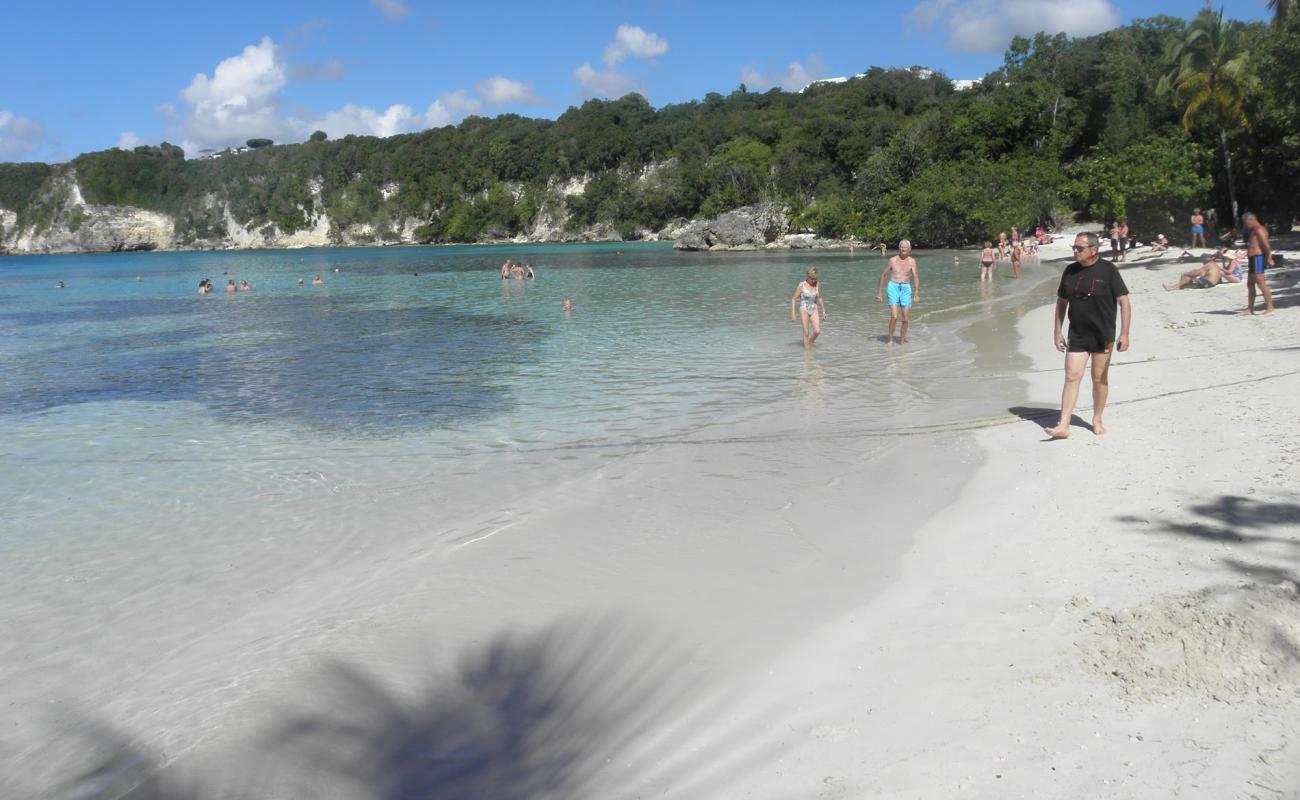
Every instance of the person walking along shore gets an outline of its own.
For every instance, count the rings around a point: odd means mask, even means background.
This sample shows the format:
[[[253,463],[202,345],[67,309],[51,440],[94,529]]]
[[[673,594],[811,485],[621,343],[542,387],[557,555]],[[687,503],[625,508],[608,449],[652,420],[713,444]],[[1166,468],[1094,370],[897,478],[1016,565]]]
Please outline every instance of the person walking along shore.
[[[892,343],[901,308],[902,321],[899,337],[899,344],[905,343],[909,324],[909,312],[914,302],[919,302],[919,276],[915,259],[911,255],[911,242],[905,239],[898,242],[899,254],[889,259],[882,271],[878,284],[877,301],[881,302],[886,279],[889,278],[888,299],[891,309],[887,341]]]
[[[1108,371],[1113,350],[1126,351],[1129,346],[1131,310],[1128,288],[1115,265],[1099,257],[1099,239],[1095,232],[1077,235],[1073,249],[1076,260],[1065,268],[1059,285],[1054,320],[1054,342],[1057,350],[1065,353],[1065,379],[1062,394],[1060,419],[1057,425],[1046,430],[1047,435],[1057,439],[1067,438],[1084,370],[1090,360],[1093,395],[1093,433],[1104,435],[1103,413],[1108,396]],[[1119,337],[1115,336],[1116,306],[1120,309],[1121,322]],[[1062,332],[1067,313],[1069,319],[1068,336]]]
[[[791,320],[800,319],[802,323],[804,348],[810,348],[819,336],[821,320],[828,318],[824,303],[824,294],[819,282],[817,267],[811,267],[807,270],[805,280],[798,284],[791,299]],[[797,307],[799,316],[795,317]]]

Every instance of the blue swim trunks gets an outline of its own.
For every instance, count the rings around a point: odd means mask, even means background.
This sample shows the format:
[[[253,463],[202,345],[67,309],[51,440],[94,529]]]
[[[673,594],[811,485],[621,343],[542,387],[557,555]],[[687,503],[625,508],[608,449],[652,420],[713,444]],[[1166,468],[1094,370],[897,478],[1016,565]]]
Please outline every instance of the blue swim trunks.
[[[1192,234],[1204,234],[1204,227],[1201,225],[1192,225]]]
[[[904,308],[910,308],[912,305],[912,286],[910,282],[906,283],[900,283],[892,281],[888,283],[887,297],[890,305],[898,305]]]

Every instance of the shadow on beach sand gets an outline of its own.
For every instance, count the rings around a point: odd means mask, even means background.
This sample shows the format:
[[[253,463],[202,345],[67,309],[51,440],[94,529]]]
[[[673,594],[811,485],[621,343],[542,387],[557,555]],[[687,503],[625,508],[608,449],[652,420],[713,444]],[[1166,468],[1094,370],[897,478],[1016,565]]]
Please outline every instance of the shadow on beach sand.
[[[176,777],[190,765],[164,768],[160,759],[131,746],[127,732],[89,726],[86,751],[101,754],[96,767],[66,786],[65,797],[146,800],[300,797],[462,800],[595,797],[645,793],[686,797],[726,796],[728,787],[772,757],[736,735],[715,735],[721,720],[730,718],[683,648],[639,627],[607,620],[597,623],[562,623],[534,635],[503,634],[465,656],[450,674],[414,691],[396,688],[355,663],[337,662],[309,684],[312,708],[281,710],[265,739],[251,744],[248,758],[236,764],[198,765],[222,779]]]
[[[1044,430],[1053,426],[1059,419],[1060,408],[1054,407],[1036,407],[1014,406],[1007,408],[1008,412],[1017,416],[1023,420],[1034,423]],[[1091,423],[1087,422],[1076,414],[1072,414],[1070,424],[1071,428],[1078,427],[1089,431],[1093,430]]]
[[[1186,508],[1195,518],[1190,522],[1177,522],[1169,520],[1150,520],[1130,515],[1118,517],[1119,522],[1145,526],[1141,532],[1189,538],[1212,543],[1239,544],[1254,551],[1250,560],[1233,556],[1217,560],[1242,576],[1271,585],[1289,583],[1300,589],[1300,500],[1283,500],[1270,502],[1232,495],[1223,495],[1217,498],[1194,504]]]

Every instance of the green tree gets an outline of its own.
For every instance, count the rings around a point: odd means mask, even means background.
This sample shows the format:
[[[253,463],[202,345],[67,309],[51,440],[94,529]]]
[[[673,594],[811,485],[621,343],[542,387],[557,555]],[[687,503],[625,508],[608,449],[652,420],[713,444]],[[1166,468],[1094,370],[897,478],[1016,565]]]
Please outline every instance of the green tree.
[[[273,140],[264,138],[255,138],[246,140],[246,145],[251,148],[257,149],[269,146],[274,144]]]
[[[1216,13],[1207,8],[1194,18],[1184,38],[1175,42],[1168,56],[1174,68],[1159,81],[1159,91],[1173,93],[1183,112],[1183,127],[1190,133],[1198,116],[1206,112],[1211,114],[1223,156],[1233,220],[1238,218],[1239,210],[1228,137],[1229,127],[1249,127],[1244,102],[1254,83],[1244,42],[1243,28],[1240,22],[1224,19],[1222,10]]]
[[[325,131],[319,130],[315,130],[311,135],[309,140],[313,142],[323,142],[328,139],[328,135]]]
[[[1180,135],[1142,140],[1117,151],[1099,146],[1090,156],[1070,166],[1066,188],[1080,209],[1092,219],[1108,220],[1128,218],[1136,230],[1149,232],[1164,230],[1174,209],[1184,208],[1211,189],[1211,181],[1204,168],[1211,156],[1211,151]]]

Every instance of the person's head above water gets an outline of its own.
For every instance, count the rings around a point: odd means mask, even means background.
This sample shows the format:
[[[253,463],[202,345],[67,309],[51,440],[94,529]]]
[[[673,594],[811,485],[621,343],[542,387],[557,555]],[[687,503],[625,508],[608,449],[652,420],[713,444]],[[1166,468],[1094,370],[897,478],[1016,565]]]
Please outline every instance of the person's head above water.
[[[912,247],[910,240],[904,239],[899,242],[898,247],[900,254],[905,258],[910,251]]]
[[[812,285],[816,285],[818,282],[818,271],[816,267],[809,267],[806,273],[806,282]]]

